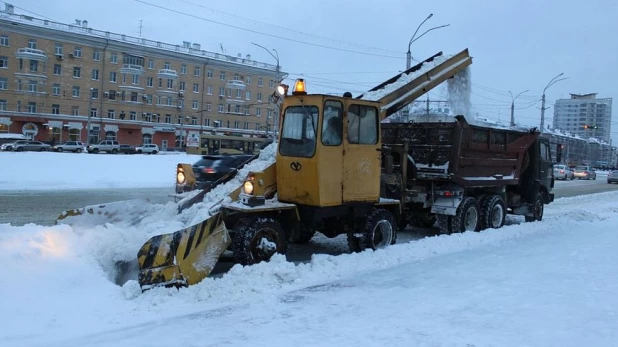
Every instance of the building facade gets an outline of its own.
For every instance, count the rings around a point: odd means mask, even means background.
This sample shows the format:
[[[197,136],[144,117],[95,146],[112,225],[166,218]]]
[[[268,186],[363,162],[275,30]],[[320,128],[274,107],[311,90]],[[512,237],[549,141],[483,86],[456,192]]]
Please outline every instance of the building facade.
[[[612,98],[597,98],[594,92],[589,94],[571,94],[571,99],[560,99],[555,102],[553,121],[553,128],[558,129],[583,138],[595,138],[610,143],[612,108]]]
[[[130,144],[155,143],[164,148],[183,146],[186,136],[196,136],[205,131],[221,133],[240,133],[250,137],[272,131],[275,104],[269,103],[276,84],[285,77],[279,66],[257,62],[248,55],[236,57],[202,50],[199,44],[186,42],[179,46],[92,29],[86,21],[78,21],[74,24],[63,24],[14,13],[13,7],[7,4],[4,10],[0,12],[0,133],[21,133],[36,140],[56,143],[71,140],[96,143],[104,139],[111,139]]]

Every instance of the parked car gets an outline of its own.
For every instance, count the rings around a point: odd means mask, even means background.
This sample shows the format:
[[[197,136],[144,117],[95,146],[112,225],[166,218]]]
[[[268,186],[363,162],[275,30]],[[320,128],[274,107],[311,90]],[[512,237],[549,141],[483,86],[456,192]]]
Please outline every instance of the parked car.
[[[119,141],[111,140],[104,140],[99,143],[100,144],[88,145],[87,148],[88,153],[92,153],[96,154],[100,152],[103,152],[115,154],[119,152],[120,146],[118,142]]]
[[[71,152],[80,153],[86,149],[85,145],[80,141],[67,141],[67,142],[60,144],[52,146],[52,150],[59,152],[69,151]]]
[[[577,166],[574,171],[574,177],[579,179],[583,179],[590,180],[588,179],[596,180],[596,173],[595,169],[590,166]]]
[[[607,183],[609,184],[614,183],[618,183],[618,170],[613,170],[608,173],[607,179]]]
[[[196,189],[203,189],[207,188],[215,182],[219,180],[221,184],[232,179],[237,171],[250,159],[254,157],[253,155],[204,155],[202,158],[192,165],[193,172],[196,179]],[[182,193],[179,188],[177,186],[177,193]]]
[[[129,154],[133,154],[137,153],[136,148],[133,146],[125,144],[120,144],[119,149],[119,153]]]
[[[554,165],[554,169],[553,170],[554,174],[554,178],[557,180],[572,180],[575,178],[573,170],[566,165],[560,164],[556,164],[558,165]]]
[[[39,141],[19,141],[13,146],[13,150],[18,152],[27,151],[47,151],[51,149],[51,145],[43,143]]]
[[[138,154],[143,154],[141,153],[150,154],[156,154],[160,151],[158,145],[154,144],[144,144],[144,145],[136,147],[136,150]]]
[[[2,144],[1,146],[0,144],[0,150],[5,151],[12,151],[17,144],[25,144],[29,141],[25,140],[18,140],[20,141],[16,141]]]

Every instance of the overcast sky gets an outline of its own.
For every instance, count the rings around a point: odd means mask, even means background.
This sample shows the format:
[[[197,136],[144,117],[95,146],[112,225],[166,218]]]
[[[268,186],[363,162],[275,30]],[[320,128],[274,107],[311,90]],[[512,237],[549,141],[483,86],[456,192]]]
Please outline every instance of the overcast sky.
[[[66,0],[56,1],[22,0],[12,2],[19,14],[26,10],[59,22],[72,22],[76,19],[86,19],[93,28],[136,36],[142,20],[141,37],[179,45],[184,41],[200,43],[204,50],[221,52],[221,46],[230,55],[251,54],[254,59],[274,64],[275,60],[262,49],[251,44],[255,42],[278,51],[282,68],[292,79],[304,75],[310,92],[341,93],[348,90],[356,95],[371,88],[405,68],[408,43],[420,23],[432,12],[434,16],[424,23],[416,36],[433,27],[447,24],[451,26],[430,31],[411,45],[413,58],[421,61],[440,51],[451,55],[468,47],[474,60],[471,67],[472,105],[487,118],[506,120],[510,118],[511,90],[515,95],[524,90],[531,90],[516,99],[516,122],[537,126],[540,122],[540,101],[543,90],[553,77],[562,72],[567,79],[547,88],[546,124],[551,124],[554,100],[569,97],[569,93],[598,93],[598,97],[616,97],[618,32],[618,1],[602,0],[575,1],[571,0],[522,0],[500,1],[478,0],[437,0],[427,1],[391,0],[370,1],[364,0],[259,1],[251,0],[219,1],[191,0]],[[443,100],[446,96],[446,88],[430,92],[430,100]],[[618,140],[618,123],[615,116],[611,126],[614,141]]]

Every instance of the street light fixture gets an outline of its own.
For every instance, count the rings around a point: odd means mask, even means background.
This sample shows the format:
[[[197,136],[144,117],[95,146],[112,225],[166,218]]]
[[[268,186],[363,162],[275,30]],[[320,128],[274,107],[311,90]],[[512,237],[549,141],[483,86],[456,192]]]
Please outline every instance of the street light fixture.
[[[527,90],[520,92],[517,96],[513,97],[513,95],[511,91],[509,89],[509,92],[512,98],[511,111],[511,115],[510,126],[515,126],[514,113],[514,101],[522,94],[529,91],[530,90]]]
[[[565,73],[560,73],[551,80],[543,90],[542,98],[541,113],[541,121],[540,126],[541,134],[545,133],[544,132],[545,114],[545,103],[546,97],[545,93],[548,88],[554,84],[558,82],[563,80],[568,79],[568,77],[564,77],[559,79],[557,79]]]
[[[279,80],[280,68],[279,56],[277,50],[273,48],[272,51],[276,52],[275,53],[274,55],[270,50],[265,47],[253,42],[250,42],[254,45],[259,47],[263,49],[267,52],[275,59],[277,63],[276,68],[276,83],[275,88],[281,81]],[[275,103],[275,111],[274,134],[274,142],[278,141],[277,140],[278,121],[279,117],[279,109],[278,104]],[[270,105],[270,101],[269,99],[269,103]],[[267,131],[268,133],[268,128]]]
[[[417,38],[416,35],[418,32],[421,26],[429,19],[434,15],[431,13],[420,23],[409,42],[407,51],[406,70],[410,68],[411,66],[412,55],[411,54],[411,44],[417,40],[419,39],[430,31],[441,28],[450,26],[450,24],[443,25],[434,27],[427,30]]]

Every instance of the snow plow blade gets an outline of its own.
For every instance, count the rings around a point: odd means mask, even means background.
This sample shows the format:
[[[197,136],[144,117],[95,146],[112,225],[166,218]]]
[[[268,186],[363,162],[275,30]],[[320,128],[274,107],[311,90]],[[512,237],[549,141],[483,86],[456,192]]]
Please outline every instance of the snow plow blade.
[[[206,220],[194,225],[173,233],[154,236],[143,245],[138,253],[138,263],[139,267],[138,280],[143,292],[155,286],[182,287],[198,283],[208,276],[214,268],[220,257],[227,249],[231,242],[230,236],[220,213],[216,213]]]
[[[148,199],[134,199],[87,206],[81,208],[63,211],[57,218],[55,224],[66,224],[76,226],[91,226],[109,223],[127,223],[130,225],[134,225],[138,223],[149,214],[152,207]]]

